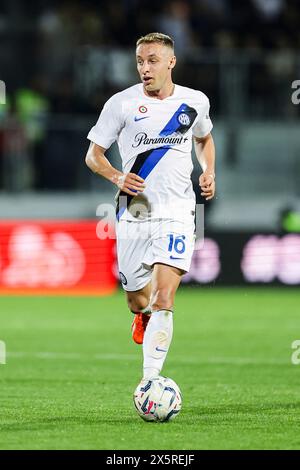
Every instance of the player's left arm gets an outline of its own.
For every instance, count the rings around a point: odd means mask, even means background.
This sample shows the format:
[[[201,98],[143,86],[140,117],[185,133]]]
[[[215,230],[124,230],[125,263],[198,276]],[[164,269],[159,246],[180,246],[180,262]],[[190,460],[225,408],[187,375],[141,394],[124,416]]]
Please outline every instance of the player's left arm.
[[[213,138],[210,132],[209,134],[204,137],[198,137],[194,136],[194,145],[196,156],[202,168],[203,172],[200,176],[199,181],[199,185],[201,188],[201,195],[205,197],[206,200],[212,200],[215,194],[215,147]]]

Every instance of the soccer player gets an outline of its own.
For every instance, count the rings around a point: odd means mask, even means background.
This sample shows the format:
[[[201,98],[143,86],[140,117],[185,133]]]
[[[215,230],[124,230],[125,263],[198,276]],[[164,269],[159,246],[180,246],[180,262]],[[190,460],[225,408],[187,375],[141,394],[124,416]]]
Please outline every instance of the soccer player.
[[[172,72],[176,63],[173,39],[164,34],[152,33],[138,39],[136,46],[137,69],[142,83],[133,86],[112,96],[106,103],[95,126],[89,131],[88,138],[91,142],[86,158],[86,163],[91,170],[118,186],[116,228],[118,261],[121,282],[126,293],[129,308],[134,315],[132,334],[135,342],[143,345],[143,378],[149,380],[160,375],[172,338],[174,297],[184,273],[189,271],[195,241],[194,231],[195,197],[190,176],[193,168],[191,154],[193,140],[197,158],[203,171],[199,179],[201,194],[207,200],[213,199],[215,192],[215,149],[211,133],[212,123],[209,114],[209,99],[202,92],[175,84],[172,80]],[[105,157],[105,152],[116,140],[122,160],[122,172],[114,168]]]

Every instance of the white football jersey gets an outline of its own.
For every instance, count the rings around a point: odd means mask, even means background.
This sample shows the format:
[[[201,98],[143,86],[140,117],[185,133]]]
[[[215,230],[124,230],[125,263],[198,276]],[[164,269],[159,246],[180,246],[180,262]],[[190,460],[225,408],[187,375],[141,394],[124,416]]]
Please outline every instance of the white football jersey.
[[[213,126],[209,114],[209,101],[206,95],[199,91],[176,85],[172,95],[162,100],[144,95],[143,84],[137,84],[114,95],[107,101],[96,124],[89,132],[88,139],[102,147],[107,149],[117,140],[122,162],[123,173],[131,172],[140,175],[145,181],[146,188],[143,193],[133,197],[127,195],[121,191],[117,208],[117,219],[137,220],[141,218],[169,218],[181,220],[183,212],[193,210],[195,205],[195,197],[192,186],[191,175],[193,167],[191,154],[192,150],[192,136],[203,137],[209,134]]]

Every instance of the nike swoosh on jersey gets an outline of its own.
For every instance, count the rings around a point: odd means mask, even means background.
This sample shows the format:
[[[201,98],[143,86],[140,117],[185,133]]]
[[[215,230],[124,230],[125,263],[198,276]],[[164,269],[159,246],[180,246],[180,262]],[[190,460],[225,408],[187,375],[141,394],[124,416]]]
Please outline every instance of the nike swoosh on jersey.
[[[170,259],[175,260],[180,260],[185,258],[176,257],[172,256],[171,257],[170,255]]]
[[[135,122],[137,122],[141,120],[149,118],[151,116],[147,116],[141,117],[139,118],[135,116],[134,119]]]

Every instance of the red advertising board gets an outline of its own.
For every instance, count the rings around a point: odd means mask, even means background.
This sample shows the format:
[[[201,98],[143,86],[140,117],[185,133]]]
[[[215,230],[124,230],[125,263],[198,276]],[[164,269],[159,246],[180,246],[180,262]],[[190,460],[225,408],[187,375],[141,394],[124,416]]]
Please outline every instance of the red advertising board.
[[[99,295],[114,292],[117,286],[117,281],[114,273],[115,263],[115,239],[98,239],[96,231],[101,222],[91,221],[74,221],[70,222],[50,221],[0,221],[0,294],[48,294]]]

